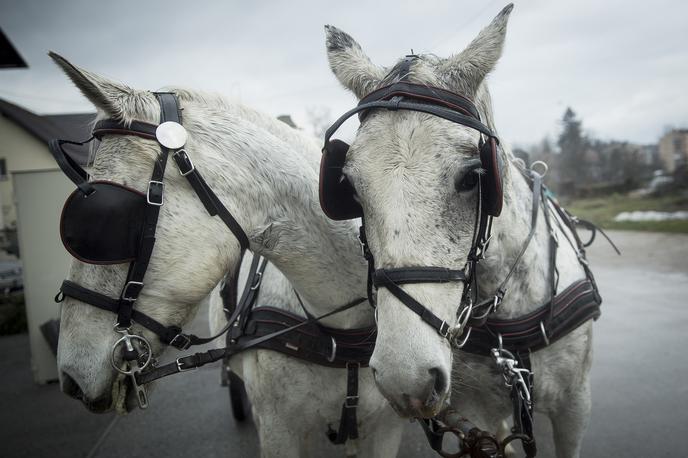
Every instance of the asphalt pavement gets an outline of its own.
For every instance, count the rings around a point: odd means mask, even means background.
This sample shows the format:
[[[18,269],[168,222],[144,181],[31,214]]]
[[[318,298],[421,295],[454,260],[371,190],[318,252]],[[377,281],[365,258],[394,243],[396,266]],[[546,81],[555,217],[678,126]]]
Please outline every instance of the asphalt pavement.
[[[583,450],[583,457],[686,457],[684,441],[688,434],[688,359],[684,352],[688,346],[688,235],[614,232],[610,234],[624,252],[620,258],[600,239],[590,251],[589,256],[604,299],[603,314],[594,326],[593,411]],[[236,424],[230,414],[228,392],[219,383],[219,368],[215,366],[168,378],[152,393],[150,409],[123,416],[90,414],[77,402],[60,393],[58,384],[36,385],[31,380],[28,336],[19,335],[0,338],[0,457],[7,457],[189,457],[258,457],[256,429],[249,423]],[[399,458],[433,457],[417,425],[409,424]],[[553,457],[549,423],[545,417],[535,417],[540,457]],[[194,325],[196,331],[203,332],[207,324],[203,310]]]

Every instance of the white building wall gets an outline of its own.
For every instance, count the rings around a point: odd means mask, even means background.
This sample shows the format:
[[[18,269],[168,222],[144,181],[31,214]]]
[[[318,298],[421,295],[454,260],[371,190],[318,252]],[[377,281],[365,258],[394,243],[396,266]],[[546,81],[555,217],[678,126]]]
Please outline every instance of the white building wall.
[[[63,204],[68,194],[73,191],[74,186],[53,163],[52,170],[15,172],[12,177],[16,199],[17,219],[19,246],[23,265],[24,285],[24,293],[29,331],[32,367],[34,379],[38,384],[57,379],[56,361],[48,345],[40,331],[39,326],[49,320],[59,318],[59,306],[53,299],[62,281],[66,276],[70,264],[71,258],[62,245],[59,234],[59,220]]]

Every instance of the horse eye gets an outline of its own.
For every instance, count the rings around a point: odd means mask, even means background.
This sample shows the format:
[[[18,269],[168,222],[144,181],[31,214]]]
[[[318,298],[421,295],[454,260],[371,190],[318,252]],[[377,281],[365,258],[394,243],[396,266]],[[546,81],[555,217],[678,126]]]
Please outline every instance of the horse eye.
[[[476,168],[466,171],[463,175],[457,174],[455,178],[455,189],[459,192],[464,192],[469,191],[475,188],[479,181],[479,170]]]

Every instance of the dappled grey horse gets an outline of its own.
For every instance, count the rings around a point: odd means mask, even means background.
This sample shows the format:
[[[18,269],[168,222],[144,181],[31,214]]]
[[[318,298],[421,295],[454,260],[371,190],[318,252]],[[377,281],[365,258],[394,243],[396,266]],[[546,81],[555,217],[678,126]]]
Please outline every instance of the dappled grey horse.
[[[365,271],[354,224],[330,222],[319,209],[317,198],[317,169],[320,150],[313,140],[271,117],[219,97],[177,88],[156,94],[131,88],[75,66],[53,53],[54,60],[98,110],[98,120],[111,119],[95,125],[100,141],[88,176],[56,149],[65,171],[81,187],[72,195],[68,224],[78,236],[66,242],[75,251],[102,234],[88,231],[87,202],[107,203],[108,192],[142,210],[147,218],[154,212],[157,224],[146,218],[144,235],[155,235],[142,277],[125,255],[101,260],[83,255],[73,261],[63,293],[58,361],[61,390],[83,402],[94,413],[114,409],[123,413],[148,402],[146,391],[137,383],[151,373],[184,371],[204,358],[191,356],[156,367],[149,358],[167,355],[170,345],[185,349],[187,339],[179,330],[192,319],[199,305],[227,271],[236,271],[245,246],[269,259],[289,280],[290,284],[272,267],[265,272],[264,296],[276,301],[271,305],[305,315],[293,292],[297,290],[304,309],[317,317],[353,301],[362,304],[322,320],[325,326],[346,329],[373,325],[373,310],[365,304]],[[234,357],[231,366],[244,378],[258,430],[262,456],[319,456],[344,453],[344,447],[332,445],[326,435],[328,428],[337,429],[347,389],[347,370],[311,364],[273,351],[251,350]],[[347,441],[347,452],[367,456],[395,456],[403,425],[376,388],[369,368],[360,368],[358,383],[358,440]],[[121,212],[120,206],[88,208],[113,224],[108,211]],[[162,116],[163,120],[173,122],[168,138],[155,129]],[[163,167],[168,148],[177,164]],[[100,231],[120,238],[99,220]],[[179,141],[180,122],[189,138]],[[220,213],[221,218],[210,215],[210,209]],[[132,224],[145,224],[133,217]],[[141,253],[134,253],[137,264]]]
[[[508,435],[504,421],[516,411],[515,430],[533,455],[530,409],[544,413],[551,418],[558,457],[578,457],[591,406],[589,372],[592,359],[592,320],[598,316],[600,299],[571,217],[551,199],[541,184],[546,168],[526,169],[497,136],[486,79],[502,53],[509,14],[513,11],[510,4],[461,52],[446,59],[431,55],[408,55],[390,69],[373,64],[353,38],[335,27],[326,27],[329,65],[340,82],[360,99],[359,106],[346,114],[328,131],[321,173],[323,208],[335,220],[364,216],[362,239],[368,250],[371,283],[377,286],[378,339],[371,362],[377,385],[401,416],[431,418],[450,407],[482,428]],[[345,119],[357,113],[362,122],[350,147],[330,137]]]

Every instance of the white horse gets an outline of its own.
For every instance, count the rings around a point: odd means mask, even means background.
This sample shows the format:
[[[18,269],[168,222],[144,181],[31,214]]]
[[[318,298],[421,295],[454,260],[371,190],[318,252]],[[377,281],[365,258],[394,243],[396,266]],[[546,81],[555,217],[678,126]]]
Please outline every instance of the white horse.
[[[475,162],[480,135],[476,130],[418,111],[373,110],[361,125],[348,153],[344,172],[353,185],[364,213],[368,240],[377,267],[440,266],[459,270],[465,265],[475,227],[477,190],[456,191],[454,179]],[[378,339],[371,362],[378,386],[399,413],[409,417],[432,417],[450,402],[451,407],[486,430],[496,431],[512,413],[509,393],[493,359],[458,351],[385,288],[378,290]],[[326,27],[328,56],[331,68],[340,82],[360,99],[372,91],[400,80],[441,88],[473,98],[484,123],[495,132],[490,99],[485,79],[502,53],[508,17],[513,7],[509,5],[460,53],[445,59],[430,54],[403,61],[390,69],[374,65],[353,38],[332,26]],[[557,457],[578,457],[591,408],[589,373],[592,355],[592,321],[588,321],[560,340],[532,354],[531,361],[535,379],[535,410],[547,414],[552,421]],[[495,218],[489,250],[478,268],[479,291],[494,292],[511,267],[528,234],[533,193],[516,164],[513,154],[505,148],[500,154],[505,165],[503,182],[504,206],[500,217]],[[497,315],[501,318],[519,317],[541,306],[549,299],[548,232],[541,207],[535,235],[517,268]],[[446,322],[455,324],[463,283],[409,283],[402,288]],[[562,288],[586,276],[573,247],[563,241],[569,230],[556,229],[560,240],[556,263]]]
[[[219,97],[173,88],[183,111],[183,124],[189,135],[185,148],[217,196],[229,209],[249,237],[251,250],[266,257],[288,277],[310,313],[318,316],[365,295],[365,268],[353,224],[330,222],[319,210],[317,192],[318,146],[313,140],[273,118]],[[184,326],[194,316],[199,304],[219,281],[224,273],[238,264],[241,253],[237,240],[219,218],[210,217],[186,180],[170,165],[165,172],[165,200],[160,212],[155,245],[143,289],[134,307],[166,325]],[[327,425],[337,428],[346,391],[346,370],[318,366],[265,350],[250,350],[232,360],[233,365],[244,378],[258,429],[262,456],[307,456],[342,455],[345,448],[331,445],[326,437]],[[128,382],[110,366],[111,349],[119,336],[113,331],[114,315],[68,297],[62,305],[58,363],[62,391],[79,399],[93,412],[132,410],[137,403]],[[74,66],[55,54],[54,60],[98,110],[99,118],[110,117],[129,123],[135,120],[158,124],[161,107],[152,92],[136,90]],[[154,141],[131,136],[106,135],[100,144],[90,173],[92,178],[112,181],[140,191],[145,190],[160,146]],[[404,426],[375,387],[370,369],[360,370],[358,452],[363,456],[395,456]],[[116,299],[127,274],[126,264],[99,266],[73,260],[68,279]],[[370,307],[364,304],[322,321],[326,326],[341,328],[370,326],[374,321]],[[268,272],[264,295],[287,294],[275,305],[299,313],[290,286],[275,272]],[[148,339],[156,356],[166,353],[167,348],[150,332],[134,323],[134,332]]]

